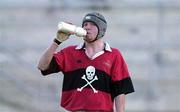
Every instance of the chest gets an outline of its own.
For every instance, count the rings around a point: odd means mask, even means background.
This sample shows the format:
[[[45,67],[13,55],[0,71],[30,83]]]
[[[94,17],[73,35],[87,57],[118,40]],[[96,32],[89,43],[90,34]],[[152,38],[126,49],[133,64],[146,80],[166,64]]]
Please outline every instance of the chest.
[[[67,56],[67,58],[65,58],[65,71],[69,71],[81,69],[85,69],[89,66],[93,66],[94,68],[105,72],[109,74],[111,74],[112,64],[113,66],[114,60],[114,59],[112,55],[111,54],[111,53],[104,52],[100,52],[93,55],[92,58],[89,58],[85,52],[81,51],[81,52],[74,53],[70,55]]]
[[[85,50],[85,53],[87,57],[91,60],[93,60],[101,55],[105,53],[105,51],[101,51],[97,52],[89,51]]]

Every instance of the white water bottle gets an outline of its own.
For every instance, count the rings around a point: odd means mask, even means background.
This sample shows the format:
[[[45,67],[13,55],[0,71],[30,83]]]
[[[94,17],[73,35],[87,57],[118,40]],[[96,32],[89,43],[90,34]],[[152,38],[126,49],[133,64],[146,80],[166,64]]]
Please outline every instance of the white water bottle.
[[[83,28],[75,26],[76,25],[69,24],[64,22],[60,22],[58,25],[58,30],[59,30],[65,33],[72,33],[79,37],[85,37],[87,33],[86,30],[83,29]]]

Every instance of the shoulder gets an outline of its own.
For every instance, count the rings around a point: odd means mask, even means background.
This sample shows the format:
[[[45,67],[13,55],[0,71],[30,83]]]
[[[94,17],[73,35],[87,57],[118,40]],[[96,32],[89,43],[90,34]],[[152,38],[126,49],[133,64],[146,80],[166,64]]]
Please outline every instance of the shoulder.
[[[112,48],[111,46],[112,52],[114,55],[121,55],[121,51],[119,49],[115,48]]]
[[[63,48],[55,53],[56,54],[65,54],[74,53],[75,51],[75,47],[77,46],[73,45],[75,46],[70,46]]]
[[[119,60],[124,60],[124,57],[122,53],[119,49],[115,48],[111,48],[112,50],[112,54],[114,58],[116,61]]]
[[[62,51],[66,51],[66,52],[75,50],[76,46],[74,44],[73,46],[69,46],[62,49]]]

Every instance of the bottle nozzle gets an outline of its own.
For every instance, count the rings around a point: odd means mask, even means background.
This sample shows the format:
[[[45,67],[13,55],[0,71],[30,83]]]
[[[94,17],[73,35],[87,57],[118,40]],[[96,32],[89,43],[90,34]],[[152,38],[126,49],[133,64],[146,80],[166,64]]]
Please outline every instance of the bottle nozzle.
[[[76,31],[76,35],[80,37],[85,37],[87,33],[87,31],[80,27],[77,27],[75,33]]]

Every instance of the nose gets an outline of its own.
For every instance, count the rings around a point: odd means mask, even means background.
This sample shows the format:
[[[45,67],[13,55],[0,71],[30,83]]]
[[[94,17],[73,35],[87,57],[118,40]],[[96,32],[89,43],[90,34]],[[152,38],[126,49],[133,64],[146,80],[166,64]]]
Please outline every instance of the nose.
[[[83,29],[84,28],[86,30],[90,29],[89,28],[89,26],[88,25],[84,25]]]

